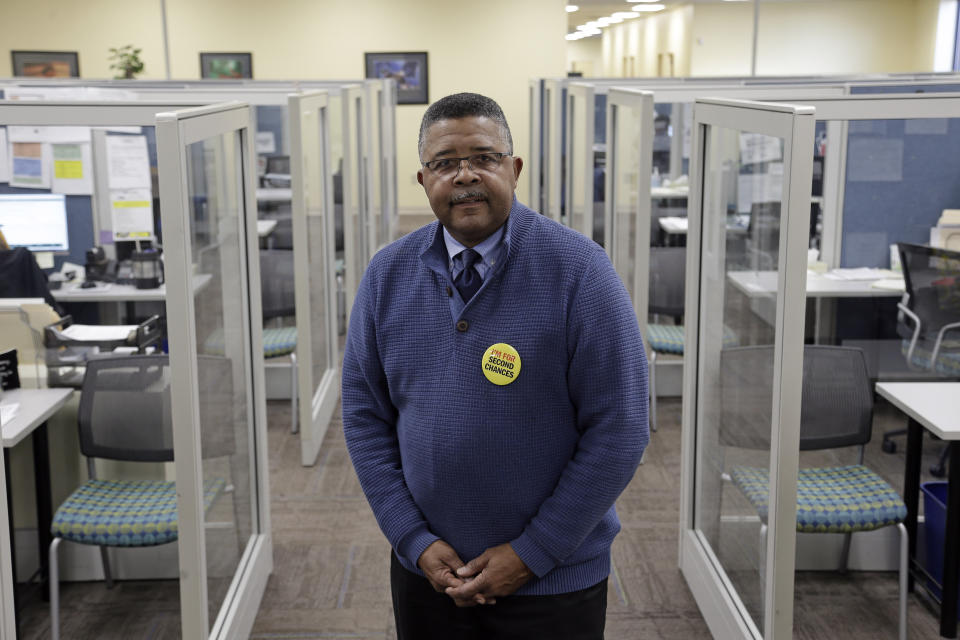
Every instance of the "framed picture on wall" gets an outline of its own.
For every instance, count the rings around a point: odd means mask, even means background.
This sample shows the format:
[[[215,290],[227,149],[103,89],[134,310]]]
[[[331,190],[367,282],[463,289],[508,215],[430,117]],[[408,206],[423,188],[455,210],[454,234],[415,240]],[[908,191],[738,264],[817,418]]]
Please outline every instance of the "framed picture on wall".
[[[78,53],[69,51],[11,51],[13,76],[36,77],[79,77]]]
[[[398,88],[398,104],[427,104],[429,100],[428,95],[428,57],[427,52],[368,52],[364,54],[365,60],[365,78],[369,79],[384,78],[395,78]]]
[[[244,52],[200,52],[201,78],[252,78],[252,54]]]

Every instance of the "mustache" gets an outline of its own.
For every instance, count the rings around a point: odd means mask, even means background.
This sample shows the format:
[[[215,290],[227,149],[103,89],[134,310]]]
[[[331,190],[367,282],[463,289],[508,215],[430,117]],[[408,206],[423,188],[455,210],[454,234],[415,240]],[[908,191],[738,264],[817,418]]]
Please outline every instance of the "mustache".
[[[468,191],[455,194],[451,196],[450,203],[453,205],[469,200],[480,200],[487,201],[487,193],[480,191]]]

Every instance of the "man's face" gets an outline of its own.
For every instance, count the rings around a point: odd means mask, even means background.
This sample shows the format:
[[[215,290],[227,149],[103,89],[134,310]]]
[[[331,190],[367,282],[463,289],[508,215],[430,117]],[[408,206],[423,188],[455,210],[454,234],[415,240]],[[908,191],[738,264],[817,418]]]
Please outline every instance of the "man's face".
[[[444,176],[424,167],[417,173],[418,181],[423,186],[433,211],[443,226],[464,246],[471,247],[485,239],[505,222],[512,206],[513,195],[523,163],[520,158],[505,156],[494,166],[487,169],[479,169],[462,160],[458,169]],[[425,133],[421,162],[428,162],[445,158],[463,158],[484,153],[505,153],[509,151],[502,135],[502,129],[498,123],[485,117],[467,117],[437,121]]]

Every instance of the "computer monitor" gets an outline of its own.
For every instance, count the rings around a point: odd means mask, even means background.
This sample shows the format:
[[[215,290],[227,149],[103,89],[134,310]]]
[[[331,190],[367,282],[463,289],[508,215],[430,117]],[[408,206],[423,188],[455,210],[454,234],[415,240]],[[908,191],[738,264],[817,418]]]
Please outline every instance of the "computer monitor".
[[[67,226],[66,200],[63,194],[0,194],[0,230],[10,247],[25,247],[33,251],[44,251],[65,252],[69,250]]]

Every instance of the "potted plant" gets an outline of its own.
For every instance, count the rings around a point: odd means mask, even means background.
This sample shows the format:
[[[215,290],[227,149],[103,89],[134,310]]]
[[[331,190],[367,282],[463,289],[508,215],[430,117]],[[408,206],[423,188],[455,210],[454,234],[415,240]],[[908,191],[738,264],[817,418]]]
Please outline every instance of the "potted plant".
[[[142,50],[131,45],[126,45],[119,48],[109,48],[110,54],[109,59],[111,63],[109,68],[118,72],[115,78],[133,79],[136,74],[142,72],[144,68],[144,64],[139,55]]]

